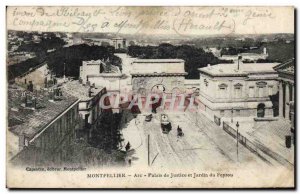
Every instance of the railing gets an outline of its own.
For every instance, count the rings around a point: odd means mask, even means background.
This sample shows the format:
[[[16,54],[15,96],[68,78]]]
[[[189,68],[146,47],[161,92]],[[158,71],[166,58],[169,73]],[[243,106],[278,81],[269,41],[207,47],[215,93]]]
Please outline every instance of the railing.
[[[239,140],[237,141],[249,150],[257,155],[264,160],[266,160],[265,157],[262,156],[266,154],[265,153],[257,147],[257,146],[244,136],[237,132],[238,131],[230,126],[230,125],[223,121],[223,130],[233,137],[234,138]],[[238,139],[237,137],[238,135]]]

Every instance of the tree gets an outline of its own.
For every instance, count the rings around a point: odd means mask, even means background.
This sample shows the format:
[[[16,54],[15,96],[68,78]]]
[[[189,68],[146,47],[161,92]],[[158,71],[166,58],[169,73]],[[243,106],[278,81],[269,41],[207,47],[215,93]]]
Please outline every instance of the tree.
[[[121,59],[114,55],[114,48],[112,47],[95,46],[95,45],[91,46],[83,44],[84,45],[75,45],[68,47],[64,47],[57,50],[49,54],[47,58],[49,69],[53,71],[57,76],[64,76],[64,65],[65,67],[65,72],[66,76],[70,76],[78,78],[79,76],[79,69],[82,64],[82,61],[89,60],[98,60],[98,59],[106,61],[108,58],[112,65],[118,66],[121,70]]]

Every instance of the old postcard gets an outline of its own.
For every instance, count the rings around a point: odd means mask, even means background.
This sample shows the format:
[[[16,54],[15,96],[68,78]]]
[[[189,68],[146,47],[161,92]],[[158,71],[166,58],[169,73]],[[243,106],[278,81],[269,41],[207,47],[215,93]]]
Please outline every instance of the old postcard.
[[[295,73],[294,7],[130,7],[65,7],[7,6],[7,58],[6,62],[7,76],[7,187],[12,188],[185,188],[295,188],[295,182]]]

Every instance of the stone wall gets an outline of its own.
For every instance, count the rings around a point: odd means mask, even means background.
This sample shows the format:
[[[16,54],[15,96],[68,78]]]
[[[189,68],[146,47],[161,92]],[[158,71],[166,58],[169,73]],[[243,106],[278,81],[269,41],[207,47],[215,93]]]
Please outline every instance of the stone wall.
[[[144,95],[146,95],[157,90],[161,90],[159,89],[164,88],[164,93],[172,93],[176,91],[180,92],[181,93],[185,92],[184,81],[184,76],[172,76],[158,77],[160,76],[154,77],[150,77],[144,76],[142,77],[133,77],[132,80],[133,93],[137,94],[138,93]]]

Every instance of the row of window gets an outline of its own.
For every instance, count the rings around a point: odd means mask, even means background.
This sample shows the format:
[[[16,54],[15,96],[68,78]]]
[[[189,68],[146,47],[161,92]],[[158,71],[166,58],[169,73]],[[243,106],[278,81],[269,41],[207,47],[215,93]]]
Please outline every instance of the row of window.
[[[255,90],[255,86],[249,86],[249,90],[245,92],[248,92],[248,97],[266,97],[272,95],[273,95],[273,86],[271,85],[267,86],[269,87],[264,86],[260,86],[258,85]],[[233,98],[242,98],[243,96],[243,86],[240,84],[234,86],[234,94]],[[228,98],[229,96],[229,94],[227,90],[227,86],[224,85],[226,84],[223,84],[219,85],[219,98]]]

